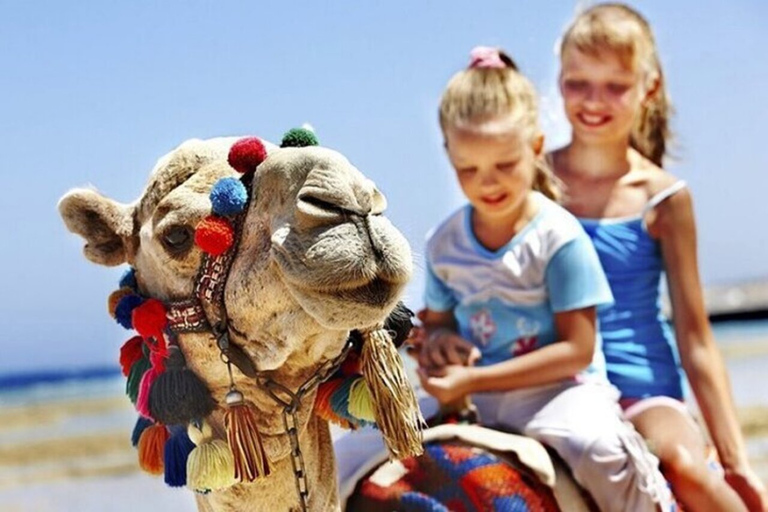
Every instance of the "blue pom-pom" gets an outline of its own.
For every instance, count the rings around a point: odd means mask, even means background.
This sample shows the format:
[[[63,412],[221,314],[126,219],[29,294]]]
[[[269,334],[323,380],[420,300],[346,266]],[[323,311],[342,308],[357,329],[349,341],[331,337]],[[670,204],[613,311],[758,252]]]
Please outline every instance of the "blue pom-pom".
[[[135,291],[137,291],[137,283],[134,268],[128,268],[124,273],[120,279],[119,284],[120,288],[126,287],[130,288]]]
[[[132,446],[137,447],[141,435],[147,428],[153,424],[151,420],[144,417],[143,416],[139,416],[135,425],[131,436],[131,440]]]
[[[239,179],[230,177],[221,179],[215,184],[210,194],[210,198],[213,208],[214,213],[222,216],[233,215],[241,212],[245,207],[248,200],[248,196],[246,188]]]
[[[118,323],[126,329],[132,329],[132,313],[135,308],[142,304],[144,300],[140,296],[133,294],[129,294],[120,299],[115,310],[115,318]]]
[[[164,446],[164,479],[166,484],[172,487],[182,487],[186,485],[187,481],[186,467],[188,458],[195,445],[188,437],[186,429],[182,426],[177,425],[170,427],[171,436]]]

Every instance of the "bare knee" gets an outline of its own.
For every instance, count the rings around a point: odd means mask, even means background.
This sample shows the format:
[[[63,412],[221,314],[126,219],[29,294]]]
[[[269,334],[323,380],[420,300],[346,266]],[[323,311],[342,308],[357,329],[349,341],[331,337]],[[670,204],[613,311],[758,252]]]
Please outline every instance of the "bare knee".
[[[711,484],[713,476],[702,459],[694,455],[687,447],[677,444],[664,447],[660,452],[662,468],[665,475],[674,488],[687,487],[703,488]]]

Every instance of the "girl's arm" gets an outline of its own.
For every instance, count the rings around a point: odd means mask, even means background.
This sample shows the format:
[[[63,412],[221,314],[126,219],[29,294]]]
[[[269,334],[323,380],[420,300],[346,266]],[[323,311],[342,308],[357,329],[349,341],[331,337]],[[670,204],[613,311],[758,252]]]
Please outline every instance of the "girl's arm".
[[[472,383],[469,392],[496,391],[503,391],[548,384],[572,377],[588,367],[594,356],[596,332],[596,307],[590,307],[555,314],[555,328],[561,339],[557,342],[503,362],[484,367],[476,367],[470,369]]]
[[[450,402],[465,395],[477,392],[494,391],[504,391],[553,383],[576,375],[590,364],[594,353],[596,332],[595,322],[596,314],[594,306],[555,314],[555,326],[561,340],[523,355],[490,366],[478,367],[451,365],[431,374],[422,369],[419,374],[424,388],[442,402]]]
[[[744,442],[737,419],[728,375],[721,355],[715,343],[705,308],[698,270],[696,232],[691,196],[688,190],[684,189],[657,206],[657,216],[653,226],[654,233],[660,240],[673,312],[673,321],[682,364],[688,378],[721,461],[726,470],[737,470],[749,467]]]

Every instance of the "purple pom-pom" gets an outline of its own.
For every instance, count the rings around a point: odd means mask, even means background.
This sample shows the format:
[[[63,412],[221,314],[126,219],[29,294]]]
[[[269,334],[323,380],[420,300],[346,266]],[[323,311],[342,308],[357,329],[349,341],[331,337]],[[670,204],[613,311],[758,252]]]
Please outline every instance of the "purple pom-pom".
[[[135,291],[137,291],[137,283],[135,275],[135,269],[131,268],[127,269],[120,279],[119,284],[120,288],[126,287],[130,288]]]
[[[248,196],[246,188],[238,178],[222,178],[215,184],[210,194],[210,198],[213,208],[214,213],[222,216],[233,215],[241,212],[244,208],[248,200]]]
[[[143,303],[144,300],[140,296],[133,294],[129,294],[120,299],[115,310],[115,318],[118,323],[126,329],[132,329],[132,314],[134,309]]]

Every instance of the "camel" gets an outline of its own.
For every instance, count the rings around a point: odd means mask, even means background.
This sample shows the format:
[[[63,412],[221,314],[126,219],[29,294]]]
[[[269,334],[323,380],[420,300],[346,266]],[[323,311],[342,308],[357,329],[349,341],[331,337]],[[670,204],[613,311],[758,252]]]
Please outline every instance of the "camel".
[[[255,510],[339,510],[339,503],[330,430],[327,421],[312,412],[318,382],[344,358],[352,329],[362,333],[363,344],[387,353],[389,339],[381,325],[396,305],[412,272],[412,256],[406,239],[383,215],[387,201],[375,185],[338,152],[325,148],[284,142],[283,148],[255,139],[234,137],[186,141],[158,161],[140,198],[131,204],[121,204],[91,189],[73,189],[60,200],[59,211],[68,229],[85,239],[84,254],[89,261],[104,266],[129,265],[134,269],[135,292],[159,308],[166,318],[148,315],[140,324],[135,310],[132,322],[159,361],[181,352],[187,368],[204,382],[215,405],[205,421],[193,420],[189,435],[196,444],[229,437],[228,411],[244,404],[249,407],[265,460],[254,466],[246,453],[234,485],[200,489],[196,497],[199,510],[226,511]],[[395,458],[420,454],[418,430],[422,418],[395,354],[391,361],[369,356],[368,382],[378,421]],[[235,245],[218,255],[201,251],[195,227],[212,214],[211,190],[223,178],[240,179],[243,171],[248,200],[234,228]],[[219,302],[215,293],[191,310],[180,308],[200,291],[200,276],[209,277],[223,261]],[[370,380],[393,373],[393,401],[398,417],[388,420],[379,403],[389,399]],[[232,152],[243,140],[260,147],[264,154],[233,158]],[[186,328],[170,332],[167,322],[182,315]],[[410,435],[410,439],[398,444],[397,435]]]

